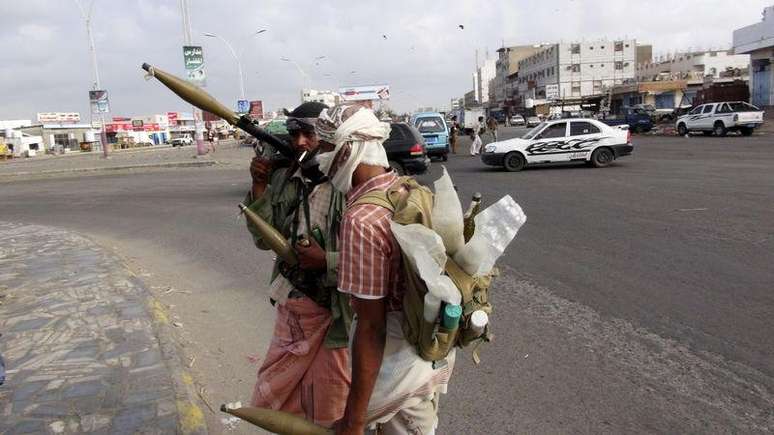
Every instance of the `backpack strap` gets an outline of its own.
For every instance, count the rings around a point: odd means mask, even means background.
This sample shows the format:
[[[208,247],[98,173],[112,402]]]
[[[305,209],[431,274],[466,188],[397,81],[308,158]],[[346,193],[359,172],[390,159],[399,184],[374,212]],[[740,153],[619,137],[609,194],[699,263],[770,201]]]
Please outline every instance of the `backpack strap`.
[[[395,207],[388,197],[388,192],[384,191],[377,190],[371,191],[364,194],[351,204],[347,207],[350,208],[358,205],[369,204],[380,206],[385,208],[393,212],[395,211]]]

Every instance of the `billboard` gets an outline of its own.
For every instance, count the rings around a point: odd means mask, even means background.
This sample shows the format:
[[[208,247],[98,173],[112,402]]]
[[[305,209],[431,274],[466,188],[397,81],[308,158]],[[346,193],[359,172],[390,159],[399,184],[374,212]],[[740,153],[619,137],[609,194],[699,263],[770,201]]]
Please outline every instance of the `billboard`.
[[[167,117],[169,125],[172,126],[176,124],[177,122],[178,117],[178,113],[176,112],[167,112]]]
[[[89,91],[89,95],[91,110],[91,114],[96,114],[109,113],[109,107],[108,94],[106,90],[93,90]]]
[[[249,101],[247,100],[238,100],[237,103],[237,108],[236,112],[241,114],[248,113],[250,108]]]
[[[184,64],[188,81],[199,86],[206,86],[206,76],[204,70],[203,51],[201,46],[183,46]]]
[[[359,86],[343,87],[338,90],[342,100],[347,101],[385,100],[389,100],[390,94],[389,85],[371,85],[367,86]]]
[[[40,123],[76,123],[80,122],[80,114],[76,112],[38,112],[37,115],[37,121]]]
[[[263,118],[263,109],[261,100],[254,100],[249,102],[249,113],[251,117],[255,119],[259,119]]]

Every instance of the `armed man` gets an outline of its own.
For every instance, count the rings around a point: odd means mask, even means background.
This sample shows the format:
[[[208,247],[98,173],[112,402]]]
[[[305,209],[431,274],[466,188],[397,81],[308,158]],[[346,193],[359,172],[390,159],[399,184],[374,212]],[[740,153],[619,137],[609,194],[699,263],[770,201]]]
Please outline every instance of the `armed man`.
[[[437,365],[422,359],[404,337],[401,325],[404,283],[401,266],[401,251],[389,226],[394,212],[382,206],[362,201],[366,195],[379,191],[385,192],[400,180],[390,168],[382,143],[389,136],[390,126],[378,120],[371,110],[357,106],[340,105],[324,111],[317,123],[317,133],[323,147],[332,151],[320,155],[320,170],[327,175],[336,190],[346,195],[346,211],[342,220],[339,243],[338,289],[351,296],[355,317],[351,333],[352,382],[343,417],[335,427],[338,434],[362,434],[367,430],[389,435],[398,434],[433,434],[437,423],[438,393],[445,393],[453,365],[453,357],[445,364]]]
[[[343,206],[343,196],[333,190],[329,182],[307,175],[306,164],[286,166],[270,159],[255,157],[251,164],[252,187],[243,204],[278,230],[293,244],[299,263],[292,266],[278,258],[271,276],[270,298],[277,310],[272,340],[258,375],[251,402],[252,406],[290,412],[329,428],[342,417],[350,384],[350,372],[348,350],[348,327],[352,316],[348,297],[337,292],[337,234]],[[328,107],[320,103],[306,102],[288,114],[287,127],[293,147],[301,155],[314,156],[319,144],[314,127],[319,114]],[[248,227],[258,248],[264,250],[269,249],[259,230],[248,220]]]

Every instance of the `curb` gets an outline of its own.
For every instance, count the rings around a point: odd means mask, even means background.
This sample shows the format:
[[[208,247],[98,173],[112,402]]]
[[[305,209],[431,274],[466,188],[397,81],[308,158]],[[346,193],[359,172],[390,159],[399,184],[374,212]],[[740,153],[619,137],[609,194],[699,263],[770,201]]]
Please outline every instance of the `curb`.
[[[74,173],[87,172],[105,172],[122,170],[137,169],[168,168],[177,168],[200,167],[217,165],[222,164],[215,160],[199,160],[195,161],[142,164],[102,167],[95,167],[55,170],[32,171],[16,172],[4,174],[0,173],[0,178],[9,178],[25,176],[50,175]]]
[[[145,304],[148,315],[152,320],[164,363],[167,368],[174,385],[176,406],[178,414],[178,432],[185,435],[208,435],[208,430],[202,409],[196,403],[197,395],[193,378],[189,371],[184,368],[173,337],[170,317],[166,308],[153,294],[146,284],[135,273],[123,257],[115,250],[101,244],[96,240],[88,236],[81,234],[81,236],[89,239],[99,247],[107,251],[122,265],[129,275],[129,280],[146,294]]]
[[[168,312],[162,303],[157,300],[144,282],[138,277],[134,273],[121,257],[116,255],[111,249],[111,252],[129,272],[131,282],[147,294],[146,307],[149,315],[152,319],[162,356],[174,384],[175,399],[178,415],[178,432],[187,435],[207,435],[208,433],[203,411],[195,402],[196,393],[192,376],[183,366],[173,338]]]

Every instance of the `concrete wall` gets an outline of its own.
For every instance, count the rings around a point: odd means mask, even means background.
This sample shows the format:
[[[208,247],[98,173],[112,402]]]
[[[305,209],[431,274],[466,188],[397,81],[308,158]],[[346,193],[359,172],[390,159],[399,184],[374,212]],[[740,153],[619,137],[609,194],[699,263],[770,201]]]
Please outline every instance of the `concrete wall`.
[[[774,5],[764,9],[761,22],[738,29],[733,32],[733,41],[734,51],[738,54],[751,53],[757,50],[774,47]]]

